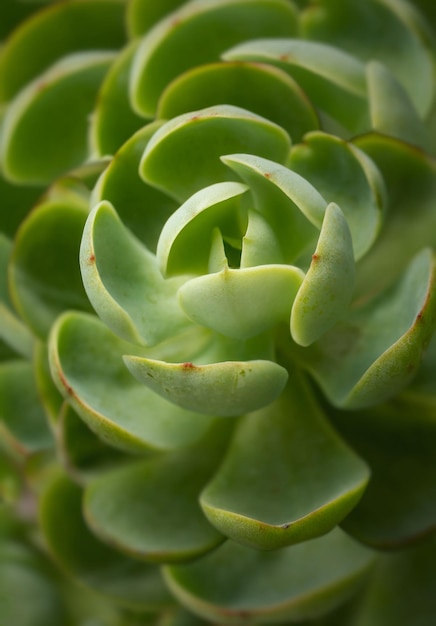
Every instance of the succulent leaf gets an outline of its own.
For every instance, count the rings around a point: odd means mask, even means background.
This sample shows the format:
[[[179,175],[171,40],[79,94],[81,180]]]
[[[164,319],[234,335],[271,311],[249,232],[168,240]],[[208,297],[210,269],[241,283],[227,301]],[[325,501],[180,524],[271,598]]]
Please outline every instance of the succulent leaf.
[[[184,279],[164,280],[158,269],[155,256],[144,247],[123,225],[111,204],[107,202],[100,202],[90,214],[84,228],[80,252],[80,261],[82,276],[89,299],[99,316],[115,334],[128,341],[149,345],[154,345],[183,330],[189,322],[179,307],[175,296]]]
[[[137,562],[104,545],[95,538],[85,524],[82,514],[82,490],[65,477],[61,475],[52,479],[41,498],[40,511],[41,528],[53,556],[67,574],[89,586],[121,606],[138,610],[154,610],[171,606],[172,602],[164,585],[158,569],[152,565]],[[69,521],[69,533],[64,532],[63,518],[67,513]]]
[[[13,448],[23,455],[27,455],[38,451],[50,449],[53,445],[52,437],[45,418],[45,414],[39,401],[31,364],[23,360],[7,361],[0,364],[0,428],[4,436],[11,440]]]
[[[198,503],[198,494],[214,471],[228,442],[230,421],[221,421],[197,444],[182,450],[152,457],[106,473],[90,483],[85,492],[84,512],[90,526],[101,539],[134,557],[153,562],[178,562],[192,559],[214,548],[224,541],[224,537],[207,522]]]
[[[337,203],[344,214],[351,232],[354,255],[357,261],[373,246],[381,228],[384,209],[386,202],[386,192],[383,179],[375,163],[353,145],[335,137],[321,132],[314,132],[306,135],[302,143],[292,148],[289,163],[291,169],[313,185],[326,201]]]
[[[208,267],[214,229],[219,228],[224,236],[231,241],[240,242],[245,231],[247,219],[246,211],[242,204],[242,197],[247,190],[247,186],[236,182],[222,182],[209,186],[194,194],[173,213],[163,227],[157,246],[156,255],[160,269],[164,276],[187,274],[200,274],[208,271]],[[186,250],[191,250],[190,254],[186,254]]]
[[[182,308],[190,319],[223,335],[241,340],[260,334],[289,319],[294,300],[303,280],[303,272],[298,268],[285,265],[264,265],[256,267],[236,270],[226,268],[222,271],[188,280],[179,290],[179,300]]]
[[[212,106],[216,103],[224,102],[249,110],[278,124],[288,132],[294,143],[301,140],[307,131],[318,129],[319,123],[315,110],[296,81],[280,69],[271,65],[256,63],[227,62],[208,64],[194,68],[182,74],[171,82],[160,97],[157,114],[159,118],[169,119],[188,112]]]
[[[288,375],[286,370],[275,362],[264,360],[234,361],[221,362],[204,365],[195,365],[191,362],[172,363],[130,355],[124,357],[124,361],[132,374],[141,382],[164,398],[187,410],[214,416],[237,416],[258,409],[272,402],[281,392],[285,386]]]
[[[65,308],[73,308],[90,311],[90,306],[84,290],[77,262],[81,236],[87,215],[87,208],[85,198],[74,196],[44,201],[25,220],[16,238],[10,268],[10,284],[11,296],[17,310],[33,332],[42,338],[46,338],[48,331],[56,318]],[[56,239],[52,236],[56,231]]]
[[[165,580],[175,595],[195,613],[214,623],[237,624],[244,620],[256,624],[283,622],[291,623],[315,618],[338,605],[350,596],[365,576],[372,563],[372,553],[356,543],[338,529],[322,537],[280,550],[266,552],[253,550],[229,541],[199,561],[189,564],[164,567]]]
[[[352,510],[364,491],[368,478],[368,469],[344,444],[332,430],[311,397],[307,384],[294,372],[283,395],[268,407],[248,416],[240,423],[221,467],[201,494],[201,504],[210,521],[226,535],[243,544],[262,549],[275,549],[310,539],[328,532]]]
[[[340,49],[328,44],[296,39],[259,39],[239,44],[222,55],[223,59],[229,61],[254,61],[273,64],[286,71],[299,83],[321,114],[326,114],[351,132],[359,132],[368,125],[367,99],[364,65],[355,58]]]
[[[232,176],[220,160],[221,155],[242,151],[259,155],[280,162],[286,161],[290,147],[290,138],[282,128],[268,120],[246,110],[230,105],[220,105],[181,115],[171,120],[156,132],[148,144],[140,164],[140,174],[146,182],[156,186],[182,202],[191,195],[208,185],[227,180]]]
[[[166,221],[177,208],[177,203],[166,194],[149,185],[145,184],[139,175],[139,164],[146,146],[151,137],[162,123],[156,122],[151,122],[132,135],[130,139],[121,147],[102,173],[92,191],[91,205],[95,205],[104,200],[115,206],[123,222],[146,246],[151,252],[155,252],[158,238],[162,228]]]
[[[182,72],[200,64],[218,60],[222,51],[238,42],[255,38],[263,33],[267,36],[293,36],[297,29],[297,15],[293,4],[282,0],[194,0],[183,4],[179,11],[171,13],[148,32],[142,41],[133,66],[130,94],[133,108],[144,115],[154,115],[160,94],[169,83]]]
[[[161,398],[141,384],[137,383],[123,364],[122,355],[128,352],[132,353],[132,345],[117,338],[95,317],[77,313],[65,313],[54,325],[50,340],[50,361],[53,378],[61,393],[71,404],[78,414],[103,441],[119,449],[134,452],[143,452],[151,449],[166,450],[190,444],[203,435],[211,425],[211,419],[179,408]],[[100,349],[96,350],[92,347],[96,341]]]
[[[350,231],[342,211],[337,205],[332,203],[328,205],[317,246],[313,255],[311,264],[296,295],[291,314],[291,335],[296,342],[303,346],[308,346],[319,338],[335,324],[338,320],[342,318],[351,301],[354,287],[354,266],[353,249]]]
[[[0,55],[0,73],[2,77],[0,96],[1,102],[10,100],[28,83],[34,79],[56,61],[69,54],[86,50],[114,50],[120,47],[125,39],[123,24],[124,0],[68,0],[62,3],[56,3],[32,15],[30,19],[23,22],[12,34]],[[49,40],[51,45],[46,45]],[[53,37],[54,32],[57,36]]]
[[[425,249],[412,260],[406,274],[390,288],[372,300],[351,312],[348,319],[328,333],[304,353],[298,350],[304,364],[320,384],[328,398],[334,405],[352,408],[363,408],[386,400],[403,389],[411,381],[419,366],[422,355],[434,331],[435,315],[434,260],[430,250]]]
[[[434,95],[432,84],[432,62],[431,55],[416,28],[413,18],[413,4],[409,10],[408,3],[386,0],[370,0],[364,4],[340,0],[326,10],[327,0],[321,0],[313,10],[306,10],[302,15],[302,30],[306,38],[333,44],[366,62],[376,58],[388,68],[404,86],[411,97],[420,115],[425,115]],[[386,35],[380,36],[381,24]]]
[[[8,110],[3,121],[2,139],[3,165],[6,176],[11,180],[17,182],[30,182],[34,184],[48,184],[56,177],[79,165],[86,159],[88,152],[88,117],[94,107],[97,94],[102,79],[114,57],[112,53],[97,53],[79,54],[61,60],[19,93]],[[63,137],[62,148],[59,144],[59,137]],[[70,111],[66,117],[64,110]]]

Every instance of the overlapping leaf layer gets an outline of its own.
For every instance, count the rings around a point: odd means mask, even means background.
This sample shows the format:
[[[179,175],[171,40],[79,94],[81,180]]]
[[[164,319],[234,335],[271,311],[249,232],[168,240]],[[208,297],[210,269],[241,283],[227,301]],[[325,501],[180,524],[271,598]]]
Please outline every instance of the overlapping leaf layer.
[[[2,44],[0,50],[0,613],[9,625],[194,626],[204,624],[294,624],[320,626],[432,626],[436,617],[436,462],[436,159],[436,15],[431,0],[46,0],[8,0],[0,10]]]

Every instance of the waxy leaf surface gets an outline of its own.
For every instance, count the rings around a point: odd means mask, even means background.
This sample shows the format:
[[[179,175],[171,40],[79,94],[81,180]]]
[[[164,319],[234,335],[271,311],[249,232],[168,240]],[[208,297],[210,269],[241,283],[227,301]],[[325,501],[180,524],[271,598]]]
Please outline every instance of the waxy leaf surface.
[[[287,372],[283,367],[271,361],[263,360],[221,362],[204,365],[195,365],[191,362],[173,363],[132,356],[125,356],[124,361],[131,372],[136,378],[158,394],[182,408],[209,415],[222,416],[235,416],[258,409],[272,402],[281,392],[286,384]]]
[[[201,504],[210,521],[222,532],[234,540],[258,549],[273,549],[308,540],[328,532],[344,518],[359,500],[368,480],[368,470],[364,463],[349,449],[330,427],[321,410],[311,397],[307,383],[294,373],[283,395],[271,406],[248,416],[240,423],[221,467],[201,495]]]

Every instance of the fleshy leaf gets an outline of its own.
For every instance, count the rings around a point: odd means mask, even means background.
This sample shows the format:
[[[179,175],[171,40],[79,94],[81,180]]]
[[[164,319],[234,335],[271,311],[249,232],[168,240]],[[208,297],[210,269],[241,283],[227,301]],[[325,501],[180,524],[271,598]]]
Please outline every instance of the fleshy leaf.
[[[221,467],[201,494],[200,502],[208,518],[220,531],[238,542],[259,549],[274,549],[308,540],[330,531],[351,511],[360,498],[368,480],[368,468],[343,442],[332,429],[312,397],[306,382],[294,372],[283,395],[271,406],[248,416],[240,423]]]
[[[49,346],[52,375],[58,388],[78,414],[103,441],[121,450],[141,452],[151,449],[167,450],[191,444],[205,434],[211,424],[211,419],[183,410],[164,400],[143,385],[136,382],[123,363],[122,354],[133,352],[134,346],[117,338],[95,317],[83,314],[65,313],[54,325]],[[137,348],[137,353],[144,354],[144,349]]]
[[[157,113],[159,117],[168,119],[187,112],[212,106],[217,103],[225,103],[244,108],[273,121],[288,132],[294,143],[300,141],[305,133],[319,127],[317,116],[310,102],[299,86],[288,74],[273,66],[259,63],[221,62],[197,67],[183,74],[172,81],[164,91],[160,99]]]
[[[0,174],[0,187],[1,209],[1,229],[3,233],[10,237],[14,236],[20,224],[42,194],[43,190],[40,186],[28,186],[16,185],[5,179],[1,171]],[[1,127],[1,118],[0,120],[0,129]]]
[[[185,279],[176,278],[165,280],[158,269],[156,259],[122,223],[111,203],[103,201],[92,210],[85,225],[80,252],[80,265],[85,289],[94,308],[100,317],[114,333],[126,340],[147,345],[154,345],[179,332],[190,323],[177,303],[176,292]]]
[[[186,282],[179,290],[179,300],[184,311],[192,320],[221,334],[234,338],[245,339],[265,331],[280,322],[287,322],[290,316],[292,304],[304,277],[303,272],[295,267],[283,265],[266,265],[244,269],[225,269],[219,272],[195,278]]]
[[[322,224],[327,203],[318,191],[304,178],[283,165],[261,157],[247,154],[224,155],[221,160],[230,168],[234,170],[251,189],[255,208],[265,219],[270,226],[277,240],[276,257],[264,262],[277,263],[283,262],[292,263],[308,250],[312,253]],[[248,267],[250,263],[246,240],[242,251],[241,266]]]
[[[178,206],[174,200],[164,193],[145,183],[139,176],[139,164],[146,146],[151,137],[161,125],[161,122],[152,122],[133,135],[118,151],[98,180],[92,194],[92,205],[105,200],[117,207],[117,211],[123,223],[147,246],[150,251],[154,252],[160,232],[167,218],[175,211]]]
[[[83,199],[76,196],[44,202],[35,209],[23,224],[16,238],[10,269],[10,282],[12,298],[18,312],[32,330],[41,337],[45,338],[53,322],[62,311],[68,308],[90,310],[90,306],[84,290],[77,261],[79,253],[80,240],[87,213],[87,202]]]
[[[275,65],[287,71],[299,84],[316,107],[354,133],[369,127],[366,120],[368,119],[364,65],[354,57],[331,45],[299,39],[280,39],[277,35],[275,39],[260,39],[242,43],[227,51],[221,56],[228,61],[258,61]]]
[[[297,29],[296,11],[292,4],[281,0],[209,0],[207,1],[187,2],[179,11],[172,13],[162,20],[144,37],[137,54],[133,69],[131,87],[131,97],[134,108],[145,115],[154,115],[159,96],[163,90],[170,82],[184,71],[198,65],[218,60],[222,51],[238,42],[261,36],[293,36]]]
[[[183,408],[205,414],[220,416],[235,416],[255,410],[269,404],[282,392],[287,380],[287,370],[275,363],[267,360],[231,361],[202,365],[195,365],[191,362],[179,363],[172,363],[132,356],[125,356],[124,361],[133,375],[148,387],[163,397]]]
[[[51,376],[48,356],[47,343],[40,341],[36,341],[33,353],[33,365],[35,382],[39,397],[51,427],[55,430],[59,414],[63,403],[63,399],[53,381]]]
[[[14,624],[22,626],[46,626],[50,624],[69,623],[61,596],[59,587],[56,582],[55,574],[36,550],[15,541],[8,541],[3,537],[0,543],[0,595],[1,617],[4,624]]]
[[[434,535],[428,540],[394,554],[382,555],[376,565],[371,580],[359,605],[356,618],[349,621],[350,626],[408,626],[429,626],[432,622],[436,613],[436,598],[434,592],[434,564],[436,556],[436,540]]]
[[[94,532],[104,541],[115,546],[133,557],[156,562],[178,562],[195,558],[219,545],[225,538],[205,519],[198,502],[198,495],[215,469],[220,460],[228,439],[230,421],[220,421],[197,445],[181,451],[156,456],[107,473],[91,482],[85,493],[85,516]]]
[[[342,210],[349,226],[351,233],[355,258],[360,259],[373,245],[381,227],[382,213],[386,203],[386,192],[381,174],[373,161],[353,145],[335,137],[321,132],[313,132],[306,136],[303,143],[293,147],[289,161],[289,167],[310,182],[327,201],[336,203]]]
[[[0,73],[2,77],[0,93],[0,101],[9,100],[27,83],[36,77],[53,63],[68,54],[85,50],[104,50],[115,49],[121,46],[125,39],[123,13],[125,9],[124,0],[76,0],[59,3],[38,12],[18,27],[13,33],[2,50],[0,58]],[[12,7],[7,6],[8,13]]]
[[[208,272],[209,258],[213,231],[216,227],[230,240],[241,240],[246,228],[246,211],[241,205],[242,197],[247,190],[247,186],[236,182],[222,182],[210,186],[197,192],[186,201],[169,218],[162,230],[157,247],[157,258],[160,269],[165,276],[179,274],[199,274]]]
[[[132,39],[144,34],[158,21],[181,5],[184,4],[185,0],[160,0],[159,3],[144,3],[143,0],[130,0],[127,7],[126,19],[129,33]]]
[[[138,46],[138,42],[134,41],[131,45],[127,47],[117,58],[110,68],[106,75],[99,91],[97,105],[93,113],[91,132],[92,151],[99,157],[115,154],[122,144],[130,138],[132,134],[144,125],[144,120],[132,110],[128,96],[128,86],[133,56]]]
[[[356,292],[359,297],[368,297],[384,288],[402,273],[412,258],[425,246],[436,247],[436,216],[434,201],[436,190],[436,161],[424,152],[393,138],[376,134],[370,134],[355,139],[354,143],[375,162],[382,174],[387,190],[387,208],[382,229],[369,254],[360,260],[357,270]]]
[[[28,362],[16,360],[0,364],[0,426],[7,434],[13,448],[23,455],[52,448],[53,442],[38,395],[33,375],[32,365]]]
[[[34,342],[33,336],[28,329],[17,316],[10,300],[8,284],[8,263],[9,265],[12,249],[12,242],[0,232],[0,360],[7,355],[18,355],[30,358],[33,352]]]
[[[301,25],[303,37],[332,44],[355,56],[365,63],[376,59],[384,64],[404,86],[413,100],[420,115],[424,115],[430,105],[433,95],[432,61],[430,52],[421,40],[414,23],[410,21],[410,12],[406,3],[386,0],[370,0],[364,3],[358,3],[339,0],[333,4],[326,0],[322,0],[302,14]],[[380,36],[380,25],[383,25],[384,36]]]
[[[97,437],[74,411],[68,403],[64,402],[59,412],[56,425],[57,449],[60,462],[73,481],[81,485],[85,485],[97,476],[103,474],[124,463],[131,460],[130,456],[105,444],[101,439]]]
[[[64,571],[75,579],[103,594],[118,605],[138,610],[158,610],[171,606],[172,602],[164,585],[158,569],[152,565],[136,562],[99,542],[88,529],[82,517],[82,490],[63,476],[58,476],[49,483],[42,496],[40,506],[40,522],[44,537],[54,558]],[[68,532],[65,532],[65,515],[68,519]]]
[[[327,207],[323,224],[318,242],[310,267],[296,296],[291,315],[291,333],[294,340],[302,346],[310,345],[333,326],[337,321],[343,317],[351,301],[354,288],[354,262],[351,235],[347,223],[341,210],[337,205],[332,203]]]
[[[2,135],[3,163],[5,176],[13,181],[37,184],[50,183],[54,178],[79,165],[88,157],[88,117],[94,106],[99,86],[113,57],[112,53],[98,53],[79,54],[63,59],[20,92],[7,110],[3,124]]]
[[[347,408],[363,408],[388,399],[403,389],[410,382],[418,367],[423,353],[434,331],[436,320],[436,299],[434,262],[431,251],[426,249],[416,256],[410,264],[405,275],[390,288],[369,302],[350,312],[348,319],[328,333],[312,347],[304,350],[296,349],[295,354],[316,379],[331,402],[335,405]]]
[[[434,532],[436,512],[436,470],[434,460],[434,442],[436,430],[436,424],[434,419],[436,403],[410,391],[414,386],[413,382],[408,390],[387,403],[367,410],[350,412],[338,411],[332,416],[334,424],[361,457],[365,459],[371,470],[371,479],[361,500],[343,523],[343,528],[360,541],[382,550],[401,548]]]
[[[372,127],[375,131],[390,135],[428,150],[430,146],[427,130],[424,122],[419,116],[406,90],[388,70],[380,62],[372,61],[367,67],[368,92]]]
[[[262,117],[241,108],[229,105],[219,105],[181,115],[169,121],[157,131],[148,144],[140,164],[140,173],[144,180],[168,193],[177,200],[182,201],[206,186],[232,178],[228,168],[219,160],[221,155],[235,152],[246,152],[256,154],[280,163],[287,159],[290,148],[290,139],[287,133],[279,126]]]
[[[207,556],[191,564],[164,567],[165,579],[172,592],[190,610],[214,623],[225,624],[240,624],[243,620],[255,624],[275,623],[282,621],[286,623],[313,619],[333,609],[350,596],[365,578],[373,558],[372,553],[352,540],[338,529],[325,536],[280,550],[267,552],[254,550],[229,541]]]

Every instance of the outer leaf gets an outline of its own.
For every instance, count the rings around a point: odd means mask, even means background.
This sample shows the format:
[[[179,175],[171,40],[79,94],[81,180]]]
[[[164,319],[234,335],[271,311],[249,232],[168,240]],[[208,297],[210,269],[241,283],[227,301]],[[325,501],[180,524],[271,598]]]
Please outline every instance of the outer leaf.
[[[91,212],[85,225],[80,252],[80,265],[85,289],[94,308],[100,317],[113,332],[125,340],[149,345],[153,345],[180,331],[187,326],[189,322],[177,303],[176,292],[185,279],[164,279],[158,269],[155,256],[146,249],[123,225],[112,205],[107,202],[101,202]]]
[[[130,456],[107,445],[91,431],[68,404],[64,402],[58,416],[56,427],[57,449],[59,460],[68,474],[74,482],[80,485],[85,485],[91,480],[131,460]]]
[[[265,331],[281,322],[289,320],[292,305],[303,280],[304,275],[302,271],[295,267],[283,265],[266,265],[253,268],[234,270],[227,268],[220,272],[192,279],[186,282],[179,290],[179,297],[182,308],[192,320],[221,334],[240,339],[245,339]]]
[[[16,238],[10,269],[10,281],[12,296],[17,310],[32,330],[42,338],[46,336],[55,318],[66,308],[89,310],[90,306],[84,290],[77,261],[81,235],[87,214],[87,202],[75,196],[45,202],[32,212],[22,226]]]
[[[56,583],[53,573],[37,552],[24,545],[11,541],[7,541],[3,538],[0,544],[0,596],[1,618],[4,624],[16,624],[22,626],[46,626],[50,623],[66,623],[67,617],[60,594],[60,590]]]
[[[167,450],[189,445],[206,433],[211,424],[211,419],[183,410],[164,400],[141,384],[137,383],[123,364],[122,355],[133,350],[133,346],[117,338],[95,318],[87,315],[70,313],[60,317],[53,329],[50,341],[50,359],[53,378],[60,391],[80,416],[101,439],[110,445],[127,451],[142,452],[151,449]]]
[[[201,494],[201,504],[209,520],[222,532],[235,540],[258,549],[273,549],[305,541],[330,531],[351,511],[360,498],[368,480],[368,468],[339,438],[331,428],[311,396],[310,388],[295,372],[284,394],[271,406],[246,417],[239,425],[232,443],[221,467]]]
[[[19,226],[25,217],[39,198],[42,193],[41,187],[37,186],[18,186],[11,183],[5,179],[2,173],[0,173],[0,197],[1,229],[3,233],[10,237],[14,236]],[[1,117],[0,119],[0,127],[1,125]]]
[[[68,54],[84,50],[100,50],[115,49],[122,45],[125,39],[123,23],[124,0],[68,0],[39,11],[27,21],[21,23],[9,39],[0,56],[0,74],[2,78],[0,89],[0,101],[9,100],[27,83],[33,79],[57,60]]]
[[[137,115],[131,108],[128,96],[128,86],[133,56],[138,46],[138,41],[135,41],[120,54],[110,68],[100,88],[96,107],[93,114],[91,130],[91,139],[93,152],[100,157],[115,154],[122,144],[130,138],[133,133],[143,126],[144,122],[143,118]]]
[[[46,422],[45,415],[40,403],[34,381],[32,367],[29,363],[19,360],[0,364],[0,426],[5,430],[12,446],[22,454],[29,454],[37,451],[50,449],[53,444],[52,438]]]
[[[434,262],[430,250],[423,250],[411,263],[405,276],[388,290],[350,315],[347,321],[329,333],[311,350],[297,350],[297,355],[319,383],[331,402],[339,407],[361,408],[381,402],[393,396],[407,386],[418,367],[424,350],[434,331],[436,320],[436,300]]]
[[[320,112],[325,113],[354,133],[367,127],[368,116],[367,111],[364,65],[355,58],[332,45],[297,39],[281,39],[276,34],[274,39],[260,39],[242,43],[227,51],[222,56],[227,61],[257,61],[274,64],[288,72],[300,85]]]
[[[306,346],[311,344],[343,317],[351,301],[354,287],[354,263],[352,241],[348,225],[340,208],[335,204],[331,204],[327,207],[317,247],[312,257],[311,265],[296,296],[291,315],[291,333],[294,340],[302,346]]]
[[[372,560],[372,553],[352,541],[338,529],[326,536],[278,551],[264,552],[253,550],[229,541],[206,557],[189,565],[164,567],[165,578],[172,591],[181,602],[195,613],[213,622],[223,624],[239,624],[244,620],[254,624],[275,623],[282,620],[286,623],[315,618],[331,610],[350,596],[367,572]]]
[[[92,482],[86,490],[85,499],[85,515],[91,527],[102,540],[137,558],[158,562],[177,562],[195,558],[215,547],[225,539],[205,518],[198,503],[198,495],[218,464],[228,440],[230,421],[220,421],[200,443],[183,451],[160,455],[144,461],[139,461],[124,468],[109,472]]]
[[[389,68],[404,86],[412,98],[418,111],[422,116],[427,111],[432,98],[432,67],[431,52],[427,50],[416,31],[415,24],[411,23],[406,3],[383,0],[370,0],[364,4],[339,0],[333,4],[322,0],[302,15],[302,31],[305,38],[332,43],[338,47],[349,52],[365,62],[377,59]],[[380,27],[383,23],[384,36],[380,38]]]
[[[375,134],[370,134],[355,140],[355,144],[372,158],[380,170],[386,184],[388,204],[383,227],[369,254],[360,261],[358,268],[356,289],[359,296],[367,297],[383,289],[404,272],[411,259],[425,246],[436,247],[436,216],[434,201],[436,190],[436,160],[411,146],[392,138]]]
[[[248,152],[283,163],[287,158],[290,146],[289,136],[282,128],[263,118],[243,109],[228,105],[217,106],[178,116],[167,123],[157,131],[147,146],[140,165],[140,173],[144,180],[156,186],[180,201],[186,200],[189,196],[203,188],[214,183],[229,180],[229,170],[221,163],[219,156],[235,152]]]
[[[296,12],[293,5],[283,0],[209,0],[207,1],[187,2],[180,10],[169,15],[155,26],[143,40],[137,54],[133,70],[131,88],[131,97],[134,108],[145,115],[154,115],[158,99],[163,89],[176,77],[191,67],[218,60],[221,52],[238,42],[260,36],[293,36],[297,28]]]
[[[217,103],[227,103],[249,110],[274,122],[286,130],[294,142],[300,141],[305,133],[318,128],[319,124],[315,110],[299,86],[289,75],[278,68],[260,63],[223,62],[198,66],[188,71],[172,81],[164,91],[159,101],[157,116],[168,119],[187,112],[212,106]]]
[[[428,540],[406,550],[400,551],[396,554],[384,555],[377,564],[370,584],[355,618],[350,622],[351,626],[364,626],[368,624],[379,626],[427,626],[431,624],[436,612],[436,602],[434,592],[434,562],[436,551],[436,542],[434,536]]]
[[[344,522],[343,528],[359,540],[382,550],[400,548],[435,532],[436,472],[434,461],[434,443],[436,426],[434,418],[436,403],[418,394],[407,391],[389,402],[376,408],[355,412],[338,412],[333,417],[335,425],[355,449],[369,464],[371,471],[371,479],[361,500]],[[415,388],[413,383],[407,390]]]
[[[419,116],[408,93],[390,72],[381,63],[374,61],[367,65],[368,92],[371,117],[371,125],[376,131],[393,136],[428,150],[431,146],[425,123]]]
[[[12,249],[12,243],[0,231],[0,354],[5,356],[15,354],[27,357],[32,357],[34,341],[29,329],[21,322],[16,315],[9,297],[8,280],[7,276],[9,263]]]
[[[135,562],[99,542],[91,533],[83,521],[81,510],[82,490],[63,476],[58,476],[45,488],[40,507],[40,521],[45,540],[56,561],[70,576],[103,594],[119,605],[138,610],[155,610],[171,606],[172,602],[164,586],[158,570],[153,566]],[[68,519],[68,532],[65,532],[65,515]]]
[[[102,79],[113,57],[111,53],[100,52],[78,55],[64,59],[26,87],[16,98],[8,109],[4,120],[2,137],[5,175],[13,181],[37,184],[47,184],[59,175],[80,164],[88,157],[88,117],[94,106],[97,93]],[[65,117],[65,109],[69,113]],[[58,143],[62,136],[62,144]]]
[[[205,365],[195,365],[191,362],[179,363],[171,363],[132,356],[125,356],[124,361],[133,375],[148,387],[163,397],[185,409],[216,416],[235,416],[255,410],[272,402],[283,390],[288,376],[287,371],[276,363],[264,360],[242,361],[230,361]]]

